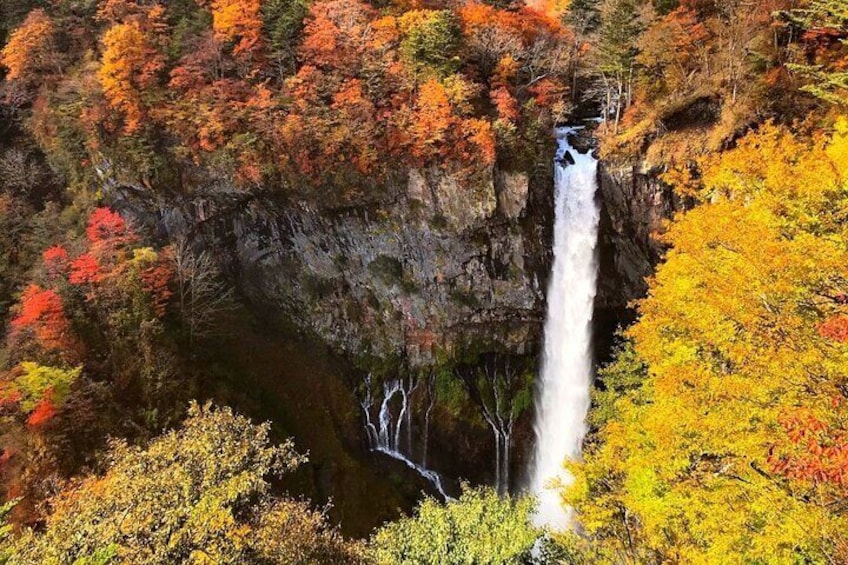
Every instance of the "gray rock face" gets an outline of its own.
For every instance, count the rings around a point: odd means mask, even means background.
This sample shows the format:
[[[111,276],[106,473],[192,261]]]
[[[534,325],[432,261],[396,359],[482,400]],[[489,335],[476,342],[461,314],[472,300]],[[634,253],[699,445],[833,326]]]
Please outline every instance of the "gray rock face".
[[[545,311],[545,291],[552,258],[553,171],[550,164],[525,174],[492,169],[472,180],[438,169],[406,171],[405,179],[374,200],[357,207],[338,208],[286,203],[269,191],[248,194],[225,182],[203,182],[189,194],[157,194],[142,186],[110,184],[108,198],[119,211],[156,230],[163,239],[187,237],[198,247],[213,251],[253,304],[268,315],[284,317],[347,355],[406,360],[412,366],[432,365],[461,348],[528,354],[536,352],[541,341]],[[685,206],[652,172],[642,172],[634,167],[601,163],[599,198],[602,204],[600,235],[600,272],[595,321],[598,337],[608,336],[615,326],[630,320],[629,304],[647,293],[645,278],[652,273],[664,249],[653,237],[662,230],[663,221]],[[610,343],[598,339],[599,357]]]
[[[552,173],[543,169],[537,176],[493,170],[472,180],[440,170],[409,170],[406,182],[389,190],[386,197],[360,207],[340,209],[286,204],[270,195],[248,195],[223,182],[196,188],[191,195],[158,195],[142,187],[112,186],[108,192],[112,205],[138,222],[156,226],[164,238],[188,237],[196,246],[213,250],[237,279],[245,295],[264,312],[278,312],[347,354],[404,359],[413,366],[434,364],[442,354],[464,347],[502,349],[515,353],[531,353],[540,341],[544,316],[544,284],[550,264]]]
[[[686,205],[670,188],[659,180],[656,171],[640,171],[637,166],[602,163],[599,170],[600,197],[602,204],[600,235],[600,265],[599,286],[596,301],[596,322],[601,326],[613,326],[605,330],[614,329],[615,325],[628,322],[633,313],[628,310],[633,300],[644,297],[647,292],[646,278],[652,274],[664,251],[663,245],[655,238],[664,230],[664,222],[672,217],[678,211],[685,209]]]

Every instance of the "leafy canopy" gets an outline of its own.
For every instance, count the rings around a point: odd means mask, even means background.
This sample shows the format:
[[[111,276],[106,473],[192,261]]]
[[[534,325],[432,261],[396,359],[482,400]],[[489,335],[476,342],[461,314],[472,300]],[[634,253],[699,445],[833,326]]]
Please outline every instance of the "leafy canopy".
[[[299,502],[273,498],[269,480],[274,475],[294,469],[303,461],[288,441],[280,445],[271,445],[269,424],[257,425],[227,409],[193,405],[183,426],[156,439],[146,448],[132,447],[120,441],[114,443],[109,456],[110,466],[104,476],[84,479],[56,497],[44,531],[29,531],[14,541],[10,564],[19,565],[54,563],[127,563],[143,564],[258,563],[268,564],[359,563],[359,548],[344,543],[336,532],[326,526],[323,518]]]
[[[500,498],[493,489],[465,489],[459,499],[443,505],[430,498],[422,502],[414,516],[389,524],[377,532],[372,541],[374,559],[381,565],[505,565],[524,563],[540,534],[531,524],[530,517],[534,507],[532,499]]]
[[[618,398],[600,395],[599,430],[589,445],[585,463],[575,466],[579,481],[566,498],[580,510],[582,524],[604,550],[605,562],[674,560],[696,564],[763,564],[845,562],[848,549],[845,533],[848,520],[842,501],[846,494],[846,376],[848,372],[848,348],[839,328],[846,313],[848,278],[848,121],[840,120],[831,136],[806,142],[771,124],[742,140],[736,149],[701,160],[702,180],[691,193],[705,202],[675,220],[666,237],[672,248],[650,285],[649,297],[640,305],[641,319],[629,332],[635,350],[620,354],[616,372],[626,368],[634,376],[613,378]]]

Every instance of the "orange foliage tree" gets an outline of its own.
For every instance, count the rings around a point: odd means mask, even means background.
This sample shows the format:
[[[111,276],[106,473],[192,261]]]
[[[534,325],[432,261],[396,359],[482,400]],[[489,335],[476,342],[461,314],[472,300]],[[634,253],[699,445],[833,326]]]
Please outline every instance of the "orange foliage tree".
[[[366,3],[360,0],[326,0],[313,3],[311,7],[304,31],[304,39],[300,51],[300,56],[311,65],[343,69],[349,66],[356,66],[360,54],[365,48],[370,31],[369,25],[376,15],[373,9]]]
[[[124,130],[128,135],[137,132],[147,116],[147,106],[148,89],[158,84],[159,73],[164,69],[164,58],[155,43],[149,31],[143,29],[138,21],[113,25],[103,36],[103,54],[98,76],[105,96],[110,106],[121,114],[124,120]]]
[[[14,81],[35,81],[39,72],[57,68],[57,55],[54,44],[55,28],[49,16],[41,8],[31,11],[19,28],[12,32],[6,45],[0,52],[0,63],[8,69],[6,79]]]
[[[90,64],[80,51],[69,55],[74,65],[55,92],[43,92],[32,106],[40,142],[53,152],[61,152],[62,167],[87,169],[105,157],[116,168],[133,168],[133,174],[154,183],[189,162],[210,164],[242,185],[286,179],[289,186],[320,186],[334,174],[350,185],[351,174],[383,178],[406,165],[485,166],[492,162],[495,143],[538,136],[563,108],[565,90],[556,86],[568,65],[567,32],[547,11],[515,6],[501,9],[479,2],[451,4],[437,1],[393,2],[379,10],[365,0],[318,0],[312,1],[204,0],[176,5],[159,1],[100,0],[93,21],[102,27],[99,65]],[[28,22],[38,33],[19,34],[20,45],[43,44],[38,38],[50,36],[49,10],[34,12]],[[52,7],[58,15],[52,24],[61,38],[77,37],[66,13]],[[448,99],[449,112],[436,97],[431,79],[437,78]],[[93,175],[81,171],[78,177],[87,182]]]

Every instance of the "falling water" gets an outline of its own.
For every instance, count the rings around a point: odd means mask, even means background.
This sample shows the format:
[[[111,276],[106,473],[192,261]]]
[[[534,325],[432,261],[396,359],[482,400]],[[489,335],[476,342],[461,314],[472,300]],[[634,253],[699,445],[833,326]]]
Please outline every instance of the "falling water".
[[[600,211],[595,199],[597,188],[597,161],[589,152],[582,154],[570,145],[569,136],[579,128],[562,128],[557,130],[558,150],[555,172],[555,233],[553,270],[548,291],[548,309],[545,328],[545,349],[536,402],[536,449],[531,479],[531,491],[540,499],[535,522],[562,531],[570,526],[572,511],[561,504],[559,493],[552,485],[567,485],[574,479],[563,467],[564,461],[578,458],[586,431],[585,418],[589,405],[589,391],[592,377],[591,326],[598,270],[596,252]]]
[[[386,381],[383,386],[383,395],[378,414],[378,422],[374,422],[371,413],[374,407],[374,399],[372,391],[372,380],[370,374],[365,381],[365,394],[360,403],[364,414],[366,431],[371,449],[402,462],[415,471],[432,485],[446,501],[452,498],[444,490],[442,478],[438,473],[427,468],[422,464],[415,463],[411,458],[403,453],[402,441],[404,425],[407,431],[407,451],[411,453],[411,433],[412,419],[410,399],[418,384],[411,380],[407,381],[400,379]],[[397,396],[400,400],[399,408],[394,415],[392,408],[392,402]]]

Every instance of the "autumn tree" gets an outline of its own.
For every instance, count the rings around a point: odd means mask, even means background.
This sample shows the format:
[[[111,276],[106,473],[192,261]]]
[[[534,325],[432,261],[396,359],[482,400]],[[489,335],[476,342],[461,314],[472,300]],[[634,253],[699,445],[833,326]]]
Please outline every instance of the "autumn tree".
[[[103,36],[103,53],[98,75],[105,96],[110,106],[121,114],[124,120],[124,130],[128,135],[137,132],[148,115],[148,107],[149,89],[158,84],[160,72],[164,69],[164,59],[153,38],[151,30],[143,28],[138,21],[113,25]]]
[[[71,392],[71,387],[80,377],[82,367],[70,369],[42,366],[32,362],[23,362],[6,376],[5,382],[0,383],[0,402],[7,405],[16,404],[20,413],[27,418],[27,423],[32,426],[39,426],[52,419],[61,408]]]
[[[194,405],[182,427],[153,440],[146,448],[128,446],[125,442],[114,441],[109,456],[109,467],[103,476],[90,477],[74,484],[55,498],[44,531],[28,531],[13,540],[12,562],[20,565],[59,562],[89,563],[118,556],[136,563],[195,563],[200,559],[231,563],[267,563],[293,565],[312,563],[361,563],[359,547],[346,543],[326,522],[322,515],[309,509],[304,503],[272,496],[270,482],[274,476],[294,470],[303,461],[289,441],[278,446],[270,442],[270,424],[256,425],[228,409]]]
[[[457,118],[454,114],[452,105],[447,92],[443,85],[436,80],[432,79],[421,86],[415,110],[414,121],[409,133],[413,144],[412,151],[424,156],[441,153],[449,149],[448,138],[457,125]]]
[[[607,408],[582,465],[574,466],[579,479],[567,498],[579,510],[582,524],[606,552],[605,562],[673,559],[693,563],[736,563],[839,562],[845,559],[847,514],[835,501],[843,496],[845,375],[848,367],[848,348],[821,328],[844,313],[848,253],[842,216],[848,208],[848,124],[842,119],[828,139],[803,140],[771,124],[741,140],[736,149],[700,160],[702,204],[677,218],[666,236],[672,249],[651,283],[649,297],[640,304],[641,319],[628,333],[635,343],[627,365],[637,371],[632,378],[620,378],[619,395]]]
[[[8,561],[11,556],[11,550],[9,547],[11,539],[12,530],[12,526],[6,523],[6,518],[13,508],[16,502],[12,501],[0,505],[0,565],[7,565]]]
[[[698,71],[708,69],[707,61],[710,35],[707,29],[694,11],[685,7],[680,7],[661,18],[648,27],[639,40],[639,53],[635,60],[643,68],[642,73],[643,79],[650,89],[662,89],[661,94],[672,98],[680,93],[689,91],[691,81]]]
[[[304,38],[300,48],[300,57],[309,66],[343,68],[347,67],[356,68],[359,54],[363,51],[366,45],[363,41],[369,30],[369,24],[374,16],[374,11],[368,4],[359,0],[322,0],[311,5],[304,30]]]
[[[7,43],[0,53],[0,63],[8,69],[6,79],[10,81],[20,81],[26,83],[37,83],[44,72],[60,72],[60,58],[55,46],[56,29],[52,21],[45,11],[41,9],[36,9],[29,13],[23,23],[11,33]]]
[[[18,315],[12,319],[10,338],[13,342],[18,343],[31,337],[35,340],[35,345],[48,354],[53,354],[61,356],[74,355],[75,345],[69,320],[66,315],[62,299],[55,291],[32,284],[24,290],[21,297]]]
[[[259,48],[261,44],[263,23],[262,16],[262,3],[258,0],[212,0],[211,7],[213,18],[213,27],[216,39],[233,44],[233,54],[238,55],[244,55]]]
[[[63,74],[61,64],[64,59],[56,47],[56,37],[59,31],[45,11],[41,9],[35,9],[30,12],[22,23],[11,34],[7,43],[0,53],[0,66],[7,67],[6,80],[10,82],[5,93],[6,102],[12,106],[22,106],[32,101],[33,92],[46,78]]]

